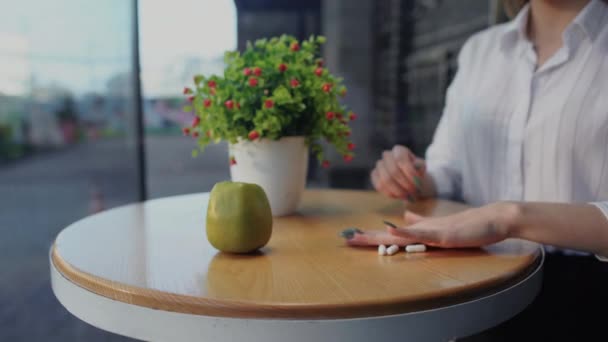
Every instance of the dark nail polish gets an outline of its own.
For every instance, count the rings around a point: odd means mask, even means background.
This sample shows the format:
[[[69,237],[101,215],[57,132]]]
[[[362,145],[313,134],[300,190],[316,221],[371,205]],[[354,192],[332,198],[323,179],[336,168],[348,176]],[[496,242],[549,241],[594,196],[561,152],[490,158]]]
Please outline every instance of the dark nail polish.
[[[356,228],[348,228],[346,229],[340,233],[340,236],[349,240],[353,238],[355,234],[363,234],[363,233],[360,229]]]
[[[397,228],[399,228],[396,225],[388,221],[384,220],[383,222],[384,224],[396,229]]]
[[[407,196],[407,200],[410,202],[415,202],[415,199],[412,195],[408,194]]]
[[[420,190],[421,186],[421,182],[420,177],[416,176],[413,177],[415,185],[415,186],[417,190]]]

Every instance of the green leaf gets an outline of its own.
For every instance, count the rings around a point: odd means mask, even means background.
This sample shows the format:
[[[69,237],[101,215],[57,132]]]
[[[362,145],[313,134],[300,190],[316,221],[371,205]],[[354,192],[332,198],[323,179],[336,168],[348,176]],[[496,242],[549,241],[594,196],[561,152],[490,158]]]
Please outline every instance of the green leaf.
[[[273,98],[275,102],[275,103],[280,105],[282,104],[291,103],[292,101],[292,97],[289,91],[286,87],[281,85],[277,87],[273,93]]]
[[[185,106],[181,109],[185,112],[187,112],[187,113],[192,111],[192,106],[188,105]]]

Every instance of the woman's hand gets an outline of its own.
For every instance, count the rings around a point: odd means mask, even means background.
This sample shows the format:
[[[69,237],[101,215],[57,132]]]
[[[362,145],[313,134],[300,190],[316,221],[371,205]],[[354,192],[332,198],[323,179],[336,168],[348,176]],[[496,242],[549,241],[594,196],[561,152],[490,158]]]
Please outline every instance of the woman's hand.
[[[371,173],[372,184],[378,192],[393,198],[405,199],[411,201],[421,197],[431,197],[434,193],[434,184],[426,174],[426,166],[424,160],[417,157],[408,149],[404,146],[396,145],[392,150],[383,152],[382,159],[378,160],[375,167]]]
[[[389,245],[394,245],[404,246],[416,243],[417,241],[407,237],[403,237],[395,234],[391,234],[388,230],[380,230],[376,231],[358,231],[358,232],[348,236],[346,241],[348,245],[355,246],[368,246]],[[424,219],[423,217],[406,211],[404,215],[405,224],[408,225],[414,224]]]
[[[405,212],[405,227],[399,228],[386,227],[386,231],[374,231],[355,234],[346,242],[353,246],[378,245],[382,244],[389,245],[395,244],[402,246],[417,243],[422,243],[427,245],[446,248],[467,247],[478,247],[498,242],[509,237],[510,233],[509,223],[511,218],[516,213],[508,203],[496,203],[479,208],[471,209],[452,215],[435,218],[425,218],[410,212]]]
[[[509,219],[512,215],[509,205],[505,203],[496,203],[477,208],[471,209],[455,214],[443,217],[422,219],[415,223],[402,228],[387,227],[387,232],[393,236],[418,242],[426,245],[446,248],[469,247],[480,247],[501,241],[509,237],[510,233]]]
[[[608,218],[596,206],[584,203],[580,204],[519,202],[500,202],[446,216],[434,218],[424,218],[409,212],[405,214],[405,226],[401,228],[386,227],[386,231],[359,232],[350,236],[346,243],[353,246],[386,244],[396,244],[401,246],[414,243],[422,243],[427,245],[446,248],[469,247],[478,247],[502,241],[507,238],[517,238],[560,247],[588,251],[605,257],[608,256]]]

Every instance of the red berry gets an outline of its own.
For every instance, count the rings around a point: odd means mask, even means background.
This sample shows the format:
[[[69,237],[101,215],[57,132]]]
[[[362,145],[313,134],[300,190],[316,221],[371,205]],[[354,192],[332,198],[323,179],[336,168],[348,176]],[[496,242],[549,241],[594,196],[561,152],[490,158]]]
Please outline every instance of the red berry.
[[[216,82],[213,80],[209,80],[211,81],[208,81],[207,85],[211,88],[215,88],[216,86]]]
[[[231,157],[230,160],[230,165],[232,166],[237,164],[237,163],[234,157]]]
[[[327,112],[326,115],[327,120],[331,120],[335,117],[335,113],[333,112]]]
[[[300,84],[300,82],[296,79],[292,79],[290,82],[291,87],[293,87],[294,88],[299,86]]]
[[[244,67],[243,74],[246,76],[252,75],[250,74],[252,73],[250,68],[246,67],[245,69]]]
[[[347,146],[348,150],[352,150],[350,151],[354,150],[355,146],[355,144],[353,143],[349,143]]]
[[[320,76],[318,77],[322,76],[323,72],[323,68],[319,67],[315,69],[314,73],[318,76]]]
[[[234,107],[234,102],[231,100],[227,100],[226,102],[225,100],[225,105],[227,109],[233,109]]]
[[[188,99],[189,102],[193,102],[195,98],[194,96],[189,96]]]
[[[195,132],[192,133],[192,135],[195,139],[196,138],[199,136],[199,133],[195,131]]]
[[[266,99],[268,100],[265,100],[265,107],[268,108],[272,108],[274,105],[274,101],[270,99]]]
[[[193,93],[192,92],[192,90],[190,88],[186,87],[184,87],[183,93],[184,95],[189,94]]]
[[[197,126],[200,122],[200,118],[197,116],[196,116],[193,121],[192,123],[192,127],[193,127]]]
[[[250,77],[252,78],[249,78],[249,86],[254,87],[258,85],[258,79],[254,77]]]
[[[351,112],[349,116],[349,119],[352,121],[356,120],[357,116],[355,113]]]
[[[317,60],[317,66],[319,67],[323,67],[324,63],[322,59],[318,59],[320,60]]]
[[[261,77],[262,71],[260,67],[256,67],[253,72],[255,75],[259,77],[260,75]]]
[[[283,63],[281,63],[278,68],[279,71],[281,72],[285,72],[287,69],[287,65]]]
[[[353,155],[348,154],[343,156],[343,160],[347,163],[351,162],[353,159]]]
[[[259,139],[259,133],[256,131],[255,130],[251,131],[248,135],[249,140],[251,140],[252,141],[257,139],[258,137]]]
[[[297,42],[293,42],[290,47],[291,50],[295,52],[300,50],[300,46]]]
[[[323,168],[328,168],[330,166],[330,162],[327,160],[323,160],[322,165]]]
[[[183,134],[185,135],[189,135],[190,133],[190,128],[188,127],[184,127],[182,130]]]
[[[324,83],[322,86],[322,90],[325,92],[330,92],[331,90],[332,85],[328,83]]]
[[[204,107],[206,107],[207,108],[211,106],[211,101],[210,99],[206,99],[203,101]]]

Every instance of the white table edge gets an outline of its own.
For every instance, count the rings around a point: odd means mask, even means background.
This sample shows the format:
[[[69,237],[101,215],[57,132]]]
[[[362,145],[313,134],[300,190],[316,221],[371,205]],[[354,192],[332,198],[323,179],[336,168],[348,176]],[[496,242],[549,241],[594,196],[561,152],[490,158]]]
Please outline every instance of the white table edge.
[[[202,339],[219,342],[245,340],[252,342],[287,341],[299,342],[320,341],[334,341],[367,342],[378,339],[409,341],[445,341],[458,337],[464,337],[491,328],[516,315],[532,302],[540,290],[542,282],[542,269],[545,257],[544,251],[541,247],[540,261],[528,276],[511,286],[490,295],[454,305],[423,311],[394,315],[364,318],[313,320],[253,319],[214,317],[163,311],[121,302],[96,294],[73,283],[61,274],[50,259],[52,289],[59,302],[76,317],[100,329],[141,340],[160,341],[189,341]]]

